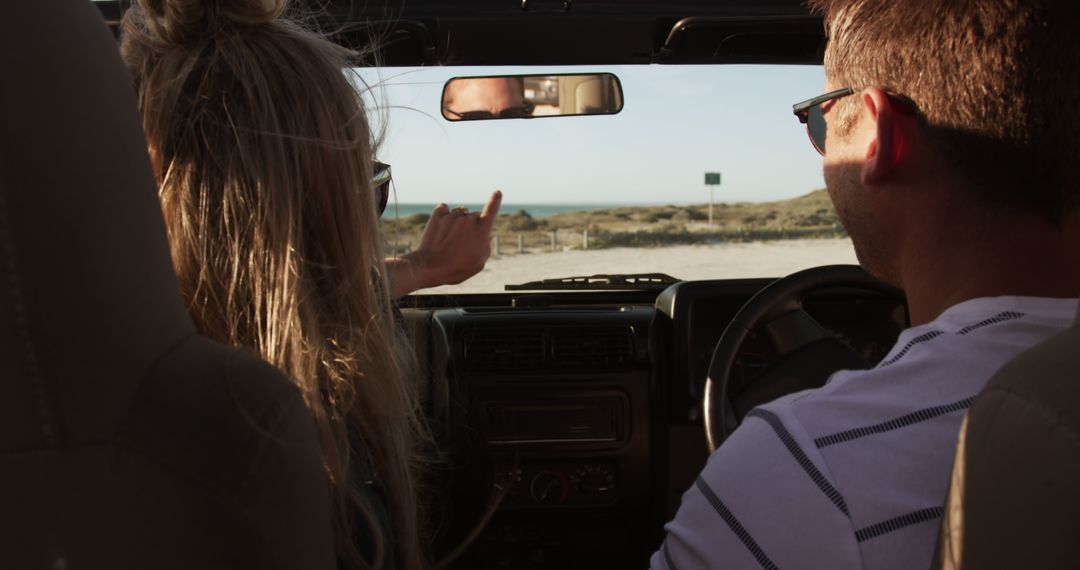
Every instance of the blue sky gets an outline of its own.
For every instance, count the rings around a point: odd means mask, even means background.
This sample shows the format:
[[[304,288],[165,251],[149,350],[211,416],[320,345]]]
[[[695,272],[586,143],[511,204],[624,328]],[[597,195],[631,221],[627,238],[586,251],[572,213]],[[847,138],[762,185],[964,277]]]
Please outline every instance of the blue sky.
[[[496,189],[503,189],[506,203],[705,203],[709,197],[702,177],[705,171],[720,171],[724,177],[716,192],[716,201],[763,201],[789,198],[823,187],[820,156],[813,150],[802,127],[791,113],[791,104],[822,92],[824,71],[818,66],[652,66],[509,68],[389,68],[360,70],[361,78],[373,87],[366,96],[375,127],[385,126],[385,137],[377,156],[392,165],[399,203],[478,203]],[[607,71],[621,78],[626,105],[619,115],[450,123],[438,113],[444,81],[454,76]]]

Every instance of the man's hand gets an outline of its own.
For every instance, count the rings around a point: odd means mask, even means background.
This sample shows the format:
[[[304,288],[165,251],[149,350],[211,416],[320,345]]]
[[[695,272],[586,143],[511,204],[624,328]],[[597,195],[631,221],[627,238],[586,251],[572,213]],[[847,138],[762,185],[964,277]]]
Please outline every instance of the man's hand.
[[[502,191],[495,191],[481,213],[469,212],[464,208],[449,208],[445,203],[437,205],[426,226],[418,248],[414,251],[399,257],[387,259],[386,263],[390,276],[392,297],[396,299],[419,289],[460,283],[481,271],[490,255],[490,239],[493,226],[498,214],[502,198]]]

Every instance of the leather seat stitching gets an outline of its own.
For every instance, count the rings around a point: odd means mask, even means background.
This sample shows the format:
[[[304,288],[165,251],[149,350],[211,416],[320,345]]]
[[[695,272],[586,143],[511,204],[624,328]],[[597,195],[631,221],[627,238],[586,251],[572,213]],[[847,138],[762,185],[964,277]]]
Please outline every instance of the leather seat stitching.
[[[41,428],[47,447],[60,447],[59,431],[51,408],[47,390],[41,372],[33,341],[28,328],[28,321],[22,291],[22,285],[15,259],[15,250],[11,233],[6,195],[0,192],[0,245],[3,249],[5,270],[10,291],[11,305],[16,333],[19,340],[27,375],[33,387],[37,413],[41,422]]]

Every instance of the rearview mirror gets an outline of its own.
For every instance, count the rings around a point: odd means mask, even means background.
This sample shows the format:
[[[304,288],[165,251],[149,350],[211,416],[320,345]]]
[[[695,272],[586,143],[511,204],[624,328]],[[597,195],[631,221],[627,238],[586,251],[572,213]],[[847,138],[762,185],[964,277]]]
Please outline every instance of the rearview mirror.
[[[623,96],[621,84],[615,74],[593,74],[462,77],[450,79],[444,87],[441,106],[443,118],[451,121],[545,117],[552,116],[594,115],[615,114],[623,109]]]

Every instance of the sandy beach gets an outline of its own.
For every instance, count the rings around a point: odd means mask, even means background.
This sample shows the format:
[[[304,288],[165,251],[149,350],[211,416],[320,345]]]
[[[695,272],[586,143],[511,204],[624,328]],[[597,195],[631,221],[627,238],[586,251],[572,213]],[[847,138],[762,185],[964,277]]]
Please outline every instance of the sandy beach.
[[[482,272],[460,285],[440,287],[424,290],[419,293],[464,293],[501,292],[505,283],[518,283],[545,278],[577,276],[604,273],[664,273],[685,280],[758,277],[777,277],[817,265],[857,263],[850,239],[805,239],[798,240],[640,248],[620,248],[506,255],[491,258]]]

